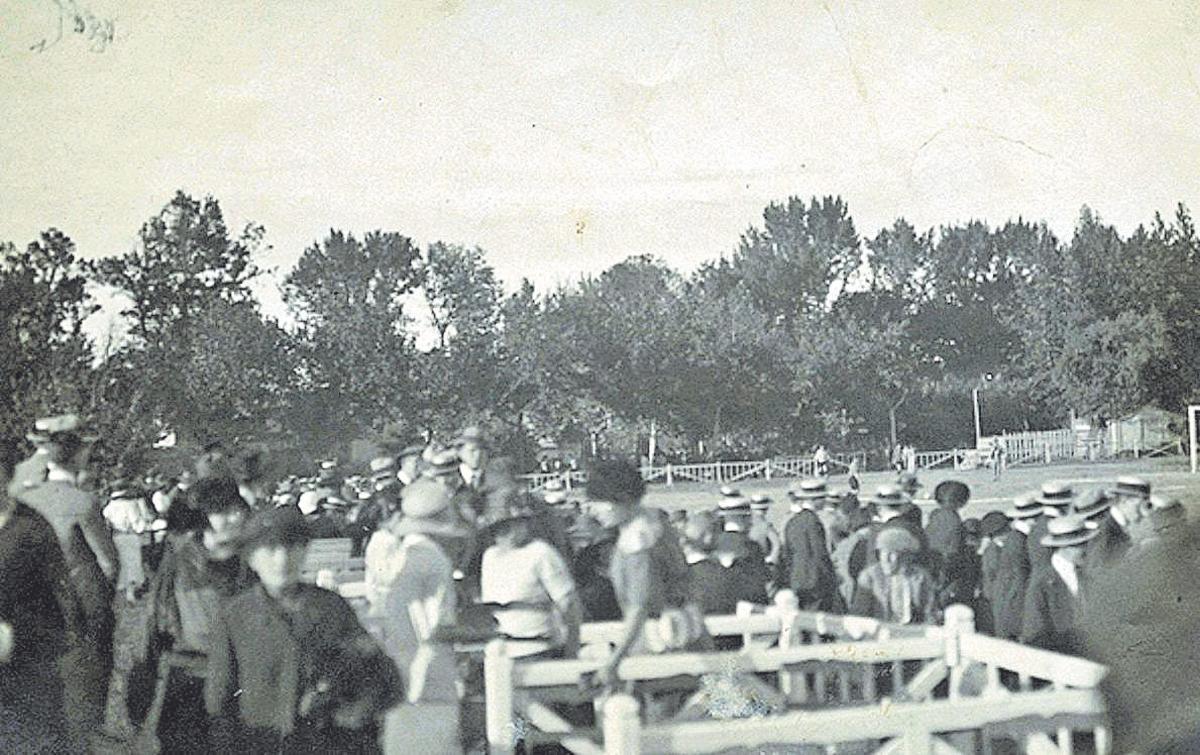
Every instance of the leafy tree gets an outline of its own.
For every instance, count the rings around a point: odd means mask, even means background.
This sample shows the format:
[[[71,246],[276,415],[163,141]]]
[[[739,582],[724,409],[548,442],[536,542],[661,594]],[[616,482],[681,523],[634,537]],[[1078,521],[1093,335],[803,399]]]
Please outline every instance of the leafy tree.
[[[0,244],[0,311],[3,315],[0,342],[5,358],[0,368],[2,430],[11,437],[23,434],[40,412],[70,410],[85,411],[90,408],[91,346],[82,332],[82,323],[96,309],[87,291],[83,265],[76,257],[74,243],[60,231],[50,228],[22,251],[10,243]]]
[[[407,297],[420,284],[419,251],[409,238],[397,233],[377,231],[366,234],[360,242],[354,235],[332,229],[325,240],[307,248],[284,283],[284,298],[299,323],[299,394],[295,398],[293,411],[310,444],[331,443],[364,432],[392,420],[411,417],[417,408],[413,396],[414,346],[407,330],[410,320],[406,307]]]

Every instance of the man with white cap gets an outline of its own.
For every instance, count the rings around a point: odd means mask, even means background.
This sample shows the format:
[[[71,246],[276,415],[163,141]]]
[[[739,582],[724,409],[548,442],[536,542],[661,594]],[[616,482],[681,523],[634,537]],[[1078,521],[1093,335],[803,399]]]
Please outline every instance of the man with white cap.
[[[83,608],[85,627],[84,634],[64,659],[63,665],[66,684],[68,722],[75,737],[84,738],[102,722],[113,661],[113,639],[115,624],[112,601],[119,570],[119,555],[106,525],[91,495],[80,488],[78,481],[85,470],[92,445],[97,438],[89,433],[78,415],[64,414],[39,420],[29,438],[46,449],[47,474],[44,482],[19,492],[18,499],[45,517],[54,528],[70,569],[72,585]]]
[[[785,525],[780,560],[780,582],[795,593],[803,610],[840,611],[845,609],[837,588],[837,580],[826,541],[824,528],[817,513],[817,506],[823,506],[829,492],[825,481],[818,479],[808,479],[789,489],[789,495],[792,499],[791,510],[793,515]]]
[[[758,545],[764,554],[764,562],[772,569],[778,564],[782,545],[781,537],[775,528],[767,518],[771,503],[771,499],[763,493],[751,495],[749,503],[750,513],[750,524],[747,534],[750,539]]]
[[[1096,535],[1097,525],[1081,514],[1064,514],[1048,520],[1046,533],[1042,538],[1042,544],[1051,550],[1050,563],[1034,569],[1026,592],[1020,638],[1022,643],[1070,654],[1076,654],[1080,651],[1077,618],[1081,612],[1085,596],[1084,576],[1081,568],[1086,544]]]
[[[1035,497],[1036,502],[1042,507],[1041,515],[1033,521],[1027,539],[1027,550],[1031,569],[1031,573],[1048,564],[1052,550],[1043,544],[1048,528],[1049,521],[1069,513],[1074,505],[1075,492],[1070,484],[1058,481],[1050,481],[1043,484]]]
[[[875,541],[878,557],[877,562],[863,571],[858,578],[851,607],[851,614],[869,616],[884,621],[904,624],[933,623],[939,620],[937,605],[937,591],[932,575],[915,560],[920,551],[920,543],[910,532],[898,525],[882,529]]]

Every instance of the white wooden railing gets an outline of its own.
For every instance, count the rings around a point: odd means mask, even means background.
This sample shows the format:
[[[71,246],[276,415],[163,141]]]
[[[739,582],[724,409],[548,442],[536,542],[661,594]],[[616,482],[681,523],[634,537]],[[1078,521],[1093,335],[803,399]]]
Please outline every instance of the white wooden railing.
[[[641,468],[642,477],[648,482],[661,482],[668,485],[684,482],[728,484],[750,479],[769,479],[787,477],[816,477],[816,464],[811,457],[781,457],[754,461],[727,461],[647,466]],[[586,472],[581,470],[565,470],[560,472],[541,472],[521,476],[532,493],[543,490],[549,481],[558,480],[567,491],[586,483],[587,477]],[[860,468],[865,468],[866,452],[830,454],[830,471],[846,470],[854,459],[858,459]]]
[[[579,676],[599,668],[604,655],[576,660],[525,662],[507,657],[502,639],[489,643],[485,655],[488,748],[494,753],[511,753],[520,738],[528,745],[551,740],[576,753],[696,753],[749,748],[856,745],[877,753],[989,752],[994,739],[1013,739],[1026,751],[1070,752],[1074,738],[1082,733],[1098,753],[1109,752],[1106,712],[1098,687],[1107,670],[1096,663],[975,634],[972,610],[963,606],[949,607],[944,625],[899,627],[863,618],[800,612],[783,602],[759,616],[711,617],[705,621],[712,635],[766,635],[766,645],[752,642],[741,651],[628,657],[618,666],[619,679],[644,685],[675,677],[736,674],[754,684],[765,684],[752,674],[775,674],[779,687],[768,692],[784,702],[786,713],[739,720],[698,720],[689,707],[671,721],[643,721],[636,698],[618,693],[597,704],[600,726],[587,729],[575,728],[550,707],[556,702],[588,700],[578,691]],[[619,625],[585,625],[582,638],[593,647],[611,640]]]

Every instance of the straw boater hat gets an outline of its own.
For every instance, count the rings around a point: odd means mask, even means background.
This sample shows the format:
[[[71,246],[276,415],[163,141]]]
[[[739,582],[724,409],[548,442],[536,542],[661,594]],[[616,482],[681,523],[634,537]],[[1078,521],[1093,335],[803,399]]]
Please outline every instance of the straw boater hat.
[[[465,536],[468,532],[460,525],[446,515],[452,512],[452,499],[450,493],[443,487],[431,480],[419,480],[405,487],[401,495],[401,519],[390,529],[393,535],[400,537],[410,534],[440,535],[450,537]]]
[[[1118,479],[1115,485],[1109,492],[1115,496],[1148,499],[1151,495],[1151,486],[1149,482],[1139,477],[1127,476],[1123,476]]]
[[[876,537],[875,547],[877,551],[906,552],[920,552],[920,543],[914,535],[902,527],[892,525],[881,530]]]
[[[749,506],[751,511],[764,512],[769,510],[771,503],[771,498],[764,494],[760,493],[756,493],[750,497]]]
[[[878,487],[873,495],[868,498],[868,502],[880,507],[891,508],[899,508],[912,502],[910,496],[903,490],[897,486],[885,484]]]
[[[1080,545],[1088,542],[1098,534],[1097,523],[1079,514],[1065,514],[1050,520],[1047,525],[1047,533],[1041,538],[1041,545],[1052,548],[1059,548]]]
[[[1095,489],[1084,493],[1075,501],[1073,512],[1089,519],[1101,519],[1111,508],[1114,500],[1105,490]]]
[[[372,459],[369,463],[369,469],[371,473],[371,482],[377,484],[387,482],[396,481],[396,464],[394,458],[389,456],[382,456]]]
[[[1051,517],[1057,517],[1067,514],[1074,502],[1075,494],[1073,488],[1067,483],[1056,481],[1043,483],[1036,501],[1042,505],[1044,515]]]
[[[748,519],[751,512],[749,499],[740,496],[736,497],[724,496],[718,503],[717,515],[725,522],[724,527],[728,529],[737,527],[741,519]]]
[[[1037,493],[1028,493],[1016,496],[1013,500],[1013,506],[1005,512],[1009,519],[1018,520],[1032,519],[1038,517],[1042,514],[1043,507],[1038,501]]]
[[[820,479],[806,479],[789,487],[788,494],[792,500],[800,503],[809,502],[815,503],[826,499],[829,494],[827,483]]]

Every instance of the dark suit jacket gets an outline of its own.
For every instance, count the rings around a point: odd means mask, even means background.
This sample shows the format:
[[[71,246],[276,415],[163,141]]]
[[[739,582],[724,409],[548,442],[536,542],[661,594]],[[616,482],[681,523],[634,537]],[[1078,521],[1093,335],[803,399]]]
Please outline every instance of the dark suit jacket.
[[[939,508],[931,512],[925,531],[931,549],[940,556],[943,562],[957,554],[962,547],[962,524],[960,516],[956,510],[949,508]]]
[[[1051,553],[1051,549],[1041,544],[1042,538],[1047,534],[1048,518],[1043,516],[1033,525],[1027,538],[1027,552],[1031,573],[1042,567],[1048,567]]]
[[[780,572],[788,587],[794,591],[802,608],[813,610],[837,610],[841,602],[837,587],[837,580],[825,539],[825,530],[817,514],[809,509],[803,509],[789,519],[784,528]]]
[[[1048,564],[1035,570],[1031,576],[1025,598],[1020,638],[1021,643],[1069,654],[1078,654],[1080,649],[1076,620],[1081,601],[1073,596],[1054,568]],[[1080,595],[1084,593],[1085,587],[1081,578]]]
[[[1030,572],[1025,537],[1022,533],[1012,530],[1005,535],[1003,545],[990,547],[985,553],[985,562],[983,592],[991,608],[993,619],[993,629],[995,636],[1006,639],[1017,639],[1021,634],[1025,594]]]
[[[398,700],[401,684],[398,670],[361,626],[351,608],[338,594],[302,583],[280,601],[271,598],[259,583],[225,602],[214,625],[205,686],[206,709],[214,724],[214,741],[219,745],[234,746],[243,741],[270,742],[273,736],[280,741],[317,727],[301,708],[302,698],[323,680],[336,690],[340,684],[349,684],[354,695],[374,696],[385,706]],[[371,661],[354,669],[353,679],[344,679],[351,658],[367,658]]]

